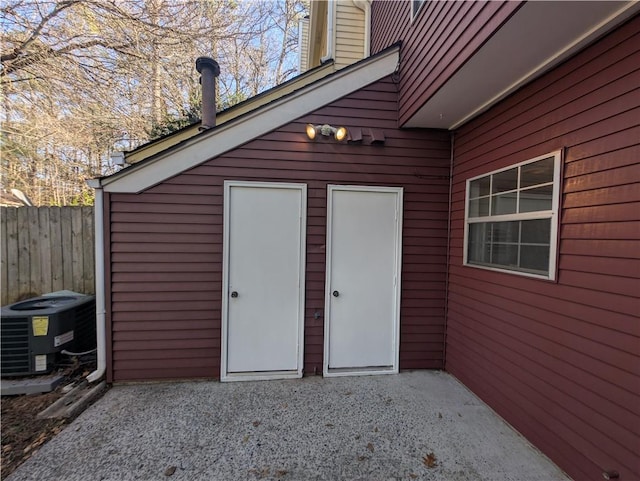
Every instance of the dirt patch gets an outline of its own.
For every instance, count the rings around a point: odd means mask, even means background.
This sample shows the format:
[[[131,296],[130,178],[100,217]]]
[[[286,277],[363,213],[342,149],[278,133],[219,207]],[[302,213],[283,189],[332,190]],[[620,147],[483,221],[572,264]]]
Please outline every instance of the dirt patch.
[[[12,472],[32,455],[44,444],[59,433],[72,419],[38,419],[36,415],[64,395],[63,389],[67,386],[79,384],[95,367],[95,362],[81,362],[76,358],[71,364],[60,368],[59,373],[64,375],[65,380],[53,391],[48,393],[16,396],[1,396],[1,442],[2,446],[0,471],[2,480],[8,477]]]

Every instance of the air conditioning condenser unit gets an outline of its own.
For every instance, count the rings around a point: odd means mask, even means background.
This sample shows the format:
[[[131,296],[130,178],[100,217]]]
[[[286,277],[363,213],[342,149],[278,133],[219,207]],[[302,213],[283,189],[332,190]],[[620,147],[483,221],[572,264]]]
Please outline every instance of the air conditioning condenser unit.
[[[93,349],[96,345],[95,316],[95,296],[89,296],[68,291],[58,292],[22,301],[3,307],[0,314],[1,330],[0,372],[2,376],[22,376],[52,372],[62,350],[81,352]]]

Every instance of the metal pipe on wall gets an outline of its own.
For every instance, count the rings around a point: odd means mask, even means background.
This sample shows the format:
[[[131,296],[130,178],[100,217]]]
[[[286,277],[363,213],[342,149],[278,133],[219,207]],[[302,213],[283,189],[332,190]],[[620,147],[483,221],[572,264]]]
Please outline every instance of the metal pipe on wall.
[[[86,184],[95,189],[94,220],[95,244],[95,271],[96,313],[97,362],[96,370],[89,374],[86,378],[88,382],[94,382],[101,379],[104,375],[106,371],[106,317],[105,288],[104,240],[104,194],[99,179],[89,179]]]

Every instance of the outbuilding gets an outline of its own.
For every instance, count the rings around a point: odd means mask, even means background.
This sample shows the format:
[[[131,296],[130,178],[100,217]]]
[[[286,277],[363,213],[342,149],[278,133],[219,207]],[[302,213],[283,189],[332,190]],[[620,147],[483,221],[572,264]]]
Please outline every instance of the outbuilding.
[[[399,45],[325,77],[218,126],[209,129],[99,182],[98,192],[103,208],[105,276],[106,364],[108,381],[205,377],[225,380],[300,377],[303,373],[333,375],[397,372],[401,368],[443,368],[445,282],[449,191],[450,145],[449,132],[398,129],[397,118],[397,69]],[[346,137],[339,141],[338,127],[346,128]]]

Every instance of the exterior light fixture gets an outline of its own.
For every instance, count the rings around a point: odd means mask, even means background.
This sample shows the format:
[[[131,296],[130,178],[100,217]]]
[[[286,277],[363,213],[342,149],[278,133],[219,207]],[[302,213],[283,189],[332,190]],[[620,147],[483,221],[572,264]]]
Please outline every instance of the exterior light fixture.
[[[328,124],[320,125],[306,124],[306,133],[309,139],[313,140],[319,134],[326,137],[333,135],[337,141],[342,141],[346,139],[348,135],[348,131],[346,127],[334,127]]]
[[[309,139],[313,140],[316,136],[316,127],[311,124],[307,124],[306,127],[306,133]]]

